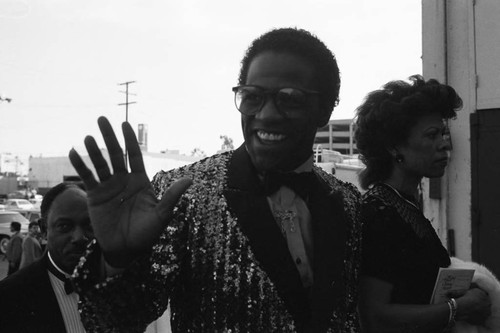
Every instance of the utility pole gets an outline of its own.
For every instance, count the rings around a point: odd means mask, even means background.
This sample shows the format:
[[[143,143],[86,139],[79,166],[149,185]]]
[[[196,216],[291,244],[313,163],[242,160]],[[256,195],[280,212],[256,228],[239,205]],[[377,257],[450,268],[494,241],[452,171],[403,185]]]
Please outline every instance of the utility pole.
[[[128,81],[126,82],[118,84],[120,85],[124,85],[126,86],[126,90],[124,91],[119,91],[126,94],[126,101],[127,102],[118,104],[120,106],[125,105],[126,107],[126,120],[128,123],[128,105],[130,104],[134,104],[137,102],[129,102],[129,95],[134,95],[135,97],[135,94],[129,93],[129,84],[135,83],[137,81]]]
[[[129,104],[133,104],[137,103],[135,101],[131,102],[129,102],[129,94],[135,96],[135,94],[129,93],[129,85],[136,82],[137,81],[126,81],[128,82],[119,83],[119,85],[124,85],[126,86],[126,90],[124,91],[119,91],[126,94],[126,101],[127,102],[118,104],[120,106],[125,105],[126,114],[125,121],[128,122],[128,108]],[[127,170],[128,168],[128,155],[126,147],[125,148],[125,164]]]

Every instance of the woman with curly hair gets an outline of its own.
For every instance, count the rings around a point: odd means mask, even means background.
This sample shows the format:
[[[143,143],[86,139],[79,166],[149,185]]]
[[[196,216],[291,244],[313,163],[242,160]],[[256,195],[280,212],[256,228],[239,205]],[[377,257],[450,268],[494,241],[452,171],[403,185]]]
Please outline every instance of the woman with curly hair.
[[[357,109],[356,132],[357,148],[366,167],[360,175],[360,185],[366,189],[362,206],[363,230],[363,258],[361,276],[359,310],[364,332],[442,332],[451,328],[457,319],[481,325],[490,314],[490,300],[484,291],[474,286],[464,294],[441,304],[429,304],[439,268],[450,266],[450,256],[441,243],[429,220],[423,215],[418,202],[418,187],[423,177],[439,177],[443,175],[448,162],[451,145],[447,121],[456,117],[456,111],[462,107],[462,101],[454,89],[433,79],[426,81],[419,75],[411,76],[409,81],[391,81],[378,90],[371,92]]]

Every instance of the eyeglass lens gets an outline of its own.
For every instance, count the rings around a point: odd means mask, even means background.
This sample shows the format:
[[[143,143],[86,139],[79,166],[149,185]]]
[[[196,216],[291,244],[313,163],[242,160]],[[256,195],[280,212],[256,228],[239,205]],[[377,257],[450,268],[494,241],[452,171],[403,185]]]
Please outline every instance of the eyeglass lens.
[[[253,115],[259,112],[267,100],[267,95],[271,96],[277,108],[281,111],[287,113],[302,109],[306,106],[307,96],[303,91],[293,88],[283,88],[276,91],[267,91],[261,88],[252,86],[247,86],[245,87],[238,87],[235,91],[235,103],[238,110],[244,114],[249,115]]]

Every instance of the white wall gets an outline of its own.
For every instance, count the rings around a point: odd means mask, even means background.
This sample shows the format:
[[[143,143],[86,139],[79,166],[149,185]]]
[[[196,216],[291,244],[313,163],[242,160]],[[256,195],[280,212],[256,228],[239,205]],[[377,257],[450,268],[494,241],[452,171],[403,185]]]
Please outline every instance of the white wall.
[[[52,187],[63,181],[63,176],[77,175],[67,156],[59,156],[57,157],[34,157],[30,159],[30,170],[29,177],[30,181],[38,181],[38,187]],[[145,166],[146,172],[150,179],[160,170],[168,170],[183,166],[199,160],[199,158],[189,156],[173,154],[147,153],[143,153],[143,158]],[[84,161],[92,170],[96,176],[96,174],[89,157],[90,156],[82,155]],[[109,157],[106,151],[103,149],[103,155],[109,165]]]
[[[472,240],[471,235],[471,154],[470,115],[480,109],[500,107],[500,26],[498,19],[500,15],[500,0],[422,0],[423,16],[423,74],[426,79],[435,78],[454,87],[463,99],[463,109],[459,112],[456,120],[450,122],[453,146],[451,161],[446,174],[442,180],[442,200],[428,200],[428,182],[424,183],[425,213],[433,222],[442,240],[446,245],[446,229],[450,228],[455,230],[456,256],[470,261]]]
[[[423,0],[423,74],[426,79],[435,78],[454,87],[462,98],[464,105],[456,120],[452,120],[450,124],[453,146],[452,156],[446,173],[441,182],[442,186],[442,200],[433,200],[428,198],[428,181],[424,185],[424,200],[425,213],[431,220],[435,226],[444,244],[447,244],[447,229],[453,229],[455,233],[455,244],[456,256],[467,260],[471,260],[471,171],[470,138],[470,126],[469,121],[470,113],[475,111],[475,71],[473,21],[473,2],[468,0],[456,0],[452,1],[436,0],[429,1]]]

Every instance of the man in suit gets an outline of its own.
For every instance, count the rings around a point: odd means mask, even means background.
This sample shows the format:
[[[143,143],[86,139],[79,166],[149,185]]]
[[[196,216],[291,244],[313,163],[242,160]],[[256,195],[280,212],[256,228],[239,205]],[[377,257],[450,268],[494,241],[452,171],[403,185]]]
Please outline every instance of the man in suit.
[[[87,197],[85,191],[80,186],[61,183],[48,191],[44,198],[41,206],[42,224],[42,229],[47,231],[47,250],[41,258],[0,282],[0,332],[85,332],[77,308],[78,296],[74,291],[68,278],[81,257],[84,253],[87,245],[93,236],[91,228],[87,205]]]
[[[82,299],[82,318],[88,332],[140,332],[170,304],[172,331],[177,332],[352,332],[358,329],[356,307],[360,244],[360,225],[358,220],[359,194],[353,185],[342,182],[313,165],[312,145],[318,128],[326,125],[337,102],[340,83],[338,67],[334,56],[320,40],[305,30],[288,28],[272,30],[256,39],[249,47],[242,62],[238,86],[233,88],[236,108],[240,112],[245,143],[236,150],[216,155],[180,169],[158,173],[150,184],[143,165],[142,156],[133,131],[127,122],[122,125],[132,173],[126,169],[121,148],[108,121],[101,117],[98,122],[110,155],[113,175],[93,137],[86,137],[85,144],[101,182],[96,179],[75,150],[70,151],[71,162],[88,188],[90,213],[97,240],[93,247],[102,249],[103,256],[90,254],[74,274]],[[102,258],[107,277],[86,265]]]
[[[21,269],[29,265],[42,256],[42,249],[40,244],[38,240],[39,232],[40,234],[40,229],[39,225],[37,221],[33,221],[29,223],[28,233],[24,239],[22,245],[22,254],[20,266]]]
[[[23,237],[20,232],[21,228],[21,223],[16,221],[12,221],[10,227],[12,235],[7,246],[6,252],[6,256],[8,260],[9,265],[7,274],[8,276],[16,272],[19,268],[21,262],[22,254],[22,247]]]

